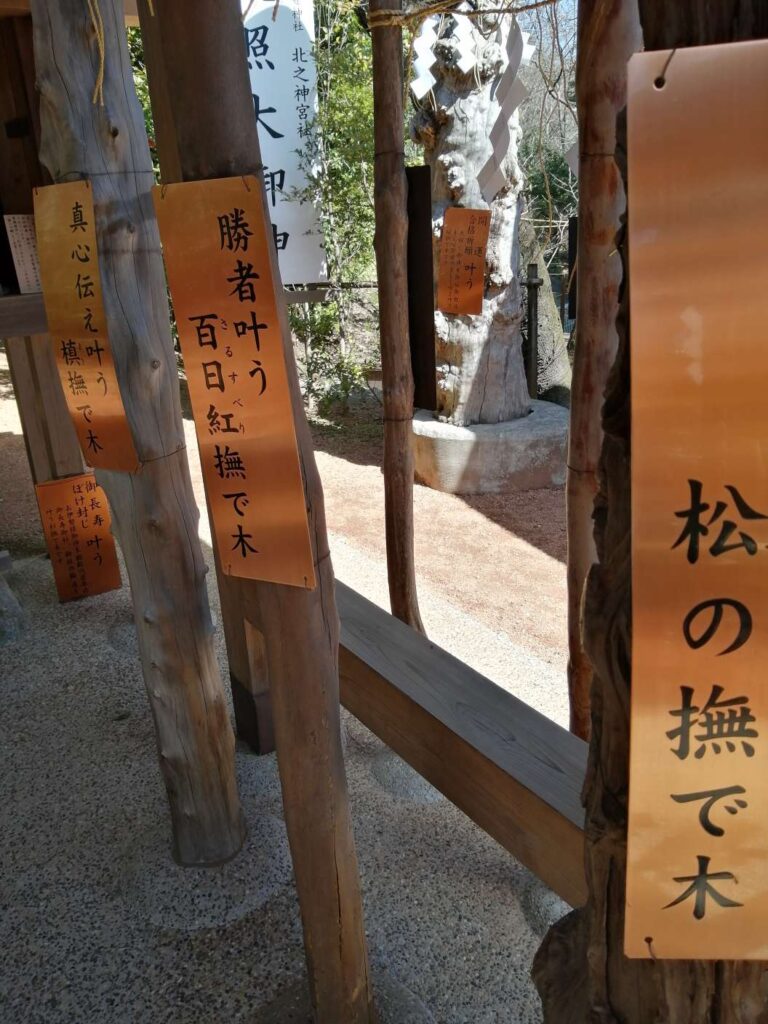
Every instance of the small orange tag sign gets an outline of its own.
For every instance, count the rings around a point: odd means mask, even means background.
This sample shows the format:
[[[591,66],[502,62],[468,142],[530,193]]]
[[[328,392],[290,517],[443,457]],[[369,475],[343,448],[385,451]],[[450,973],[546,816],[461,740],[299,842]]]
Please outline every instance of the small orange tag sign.
[[[60,601],[64,602],[121,588],[121,579],[114,538],[110,530],[111,519],[106,494],[96,482],[92,472],[35,485],[36,495]]]
[[[315,585],[314,565],[277,300],[272,231],[265,214],[261,183],[253,176],[156,186],[154,197],[198,439],[204,481],[220,563],[225,574],[313,589]]]
[[[76,429],[86,463],[96,468],[132,472],[138,468],[139,462],[126,416],[109,341],[102,295],[92,190],[88,181],[77,181],[34,189],[35,222],[43,295],[50,335],[67,404]]]
[[[445,210],[442,236],[440,243],[438,284],[436,309],[447,313],[475,315],[481,313],[484,293],[485,261],[490,222],[490,210],[450,207]]]

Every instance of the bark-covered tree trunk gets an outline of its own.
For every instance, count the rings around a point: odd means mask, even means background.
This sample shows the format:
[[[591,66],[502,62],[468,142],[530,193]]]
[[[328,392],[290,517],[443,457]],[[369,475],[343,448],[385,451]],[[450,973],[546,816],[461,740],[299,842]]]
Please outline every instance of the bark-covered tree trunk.
[[[768,1020],[768,971],[762,962],[628,960],[623,955],[631,669],[631,579],[629,351],[630,331],[625,275],[617,321],[618,354],[610,376],[603,413],[604,431],[595,514],[598,563],[589,575],[585,607],[585,641],[595,672],[589,769],[586,784],[586,861],[589,895],[587,906],[572,913],[551,929],[535,960],[534,975],[543,1001],[546,1021],[552,1024],[614,1024],[765,1024]],[[638,0],[645,48],[651,50],[718,43],[768,36],[768,6],[761,0]],[[623,168],[624,130],[619,128],[616,154]],[[623,233],[618,243],[626,276],[627,245]],[[609,15],[621,0],[599,6],[601,15]]]
[[[577,90],[580,149],[579,185],[580,197],[577,272],[577,343],[574,354],[567,483],[566,488],[568,547],[567,557],[570,729],[584,739],[589,739],[592,669],[582,642],[582,600],[587,573],[597,559],[593,534],[592,510],[597,489],[597,468],[602,440],[600,413],[609,372],[615,358],[617,345],[616,321],[621,264],[615,241],[626,199],[620,171],[614,159],[617,116],[626,103],[626,66],[630,55],[642,47],[637,0],[627,0],[607,6],[600,0],[581,0],[578,15],[578,41]]]
[[[151,197],[153,173],[142,113],[135,93],[125,35],[122,0],[99,0],[103,24],[103,105],[91,101],[99,67],[97,31],[82,0],[32,1],[34,45],[42,130],[40,158],[55,182],[84,178],[91,180],[95,205],[100,269],[108,330],[126,413],[142,467],[134,474],[100,470],[98,477],[110,501],[114,526],[129,573],[142,668],[155,723],[159,754],[172,814],[175,856],[184,864],[220,862],[236,854],[245,832],[234,777],[234,741],[213,644],[213,630],[205,582],[206,568],[197,534],[198,513],[189,477],[162,261]]]
[[[523,206],[522,173],[517,160],[519,125],[516,113],[510,123],[512,142],[504,164],[509,182],[489,205],[492,213],[486,261],[486,283],[482,314],[471,317],[435,312],[439,416],[456,425],[503,422],[527,415],[530,405],[522,353],[522,292],[519,277],[520,256],[519,227]],[[433,205],[433,228],[436,238],[440,235],[445,211],[448,206],[487,209],[476,177],[491,153],[490,133],[500,112],[496,92],[505,63],[510,19],[490,16],[470,20],[478,67],[465,74],[455,65],[460,54],[452,34],[453,18],[445,17],[434,50],[438,59],[431,71],[437,80],[433,90],[435,106],[427,99],[412,121],[412,137],[424,147],[425,159],[432,169]],[[439,244],[435,245],[435,281],[439,271]],[[496,0],[480,0],[479,6],[498,8]]]

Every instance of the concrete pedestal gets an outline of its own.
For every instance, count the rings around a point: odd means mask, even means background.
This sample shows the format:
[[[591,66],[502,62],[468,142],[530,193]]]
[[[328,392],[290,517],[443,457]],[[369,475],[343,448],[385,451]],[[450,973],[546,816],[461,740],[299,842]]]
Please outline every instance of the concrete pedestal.
[[[414,415],[413,434],[415,472],[417,481],[440,491],[459,494],[500,493],[562,486],[565,481],[569,411],[549,402],[532,401],[532,411],[528,416],[507,422],[459,427],[437,420],[431,412],[419,411]]]

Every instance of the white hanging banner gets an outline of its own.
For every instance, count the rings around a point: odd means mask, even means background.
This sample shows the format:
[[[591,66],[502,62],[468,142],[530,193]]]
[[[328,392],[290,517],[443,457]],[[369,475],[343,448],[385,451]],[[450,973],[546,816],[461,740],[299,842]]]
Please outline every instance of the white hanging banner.
[[[307,170],[302,165],[302,155],[310,142],[317,103],[316,69],[313,52],[314,34],[314,16],[312,0],[259,0],[241,0],[248,64],[274,239],[277,248],[283,284],[309,284],[327,280],[326,260],[318,214],[312,202],[299,200],[295,194],[308,186]]]
[[[502,75],[497,94],[500,105],[499,114],[490,134],[492,152],[487,162],[481,169],[477,178],[484,199],[489,205],[498,193],[509,181],[503,167],[512,141],[509,123],[518,107],[528,96],[527,90],[517,75],[521,64],[529,61],[536,47],[529,43],[528,34],[521,31],[516,21],[513,17],[508,36],[507,47],[508,64]]]

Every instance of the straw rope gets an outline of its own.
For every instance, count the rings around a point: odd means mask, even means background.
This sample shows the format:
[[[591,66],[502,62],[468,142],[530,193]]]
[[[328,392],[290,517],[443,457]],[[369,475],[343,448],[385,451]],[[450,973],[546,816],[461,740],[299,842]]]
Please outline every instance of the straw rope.
[[[559,0],[533,0],[529,3],[508,5],[503,7],[474,10],[455,10],[458,0],[432,0],[422,6],[405,10],[378,9],[367,13],[367,23],[370,29],[391,27],[408,28],[412,29],[429,16],[437,14],[448,14],[471,18],[477,18],[492,14],[517,14],[557,3]]]
[[[103,87],[105,68],[105,38],[103,21],[99,7],[98,0],[87,0],[89,12],[97,44],[99,64],[92,100],[93,105],[98,102],[100,106],[104,106],[103,93]]]

